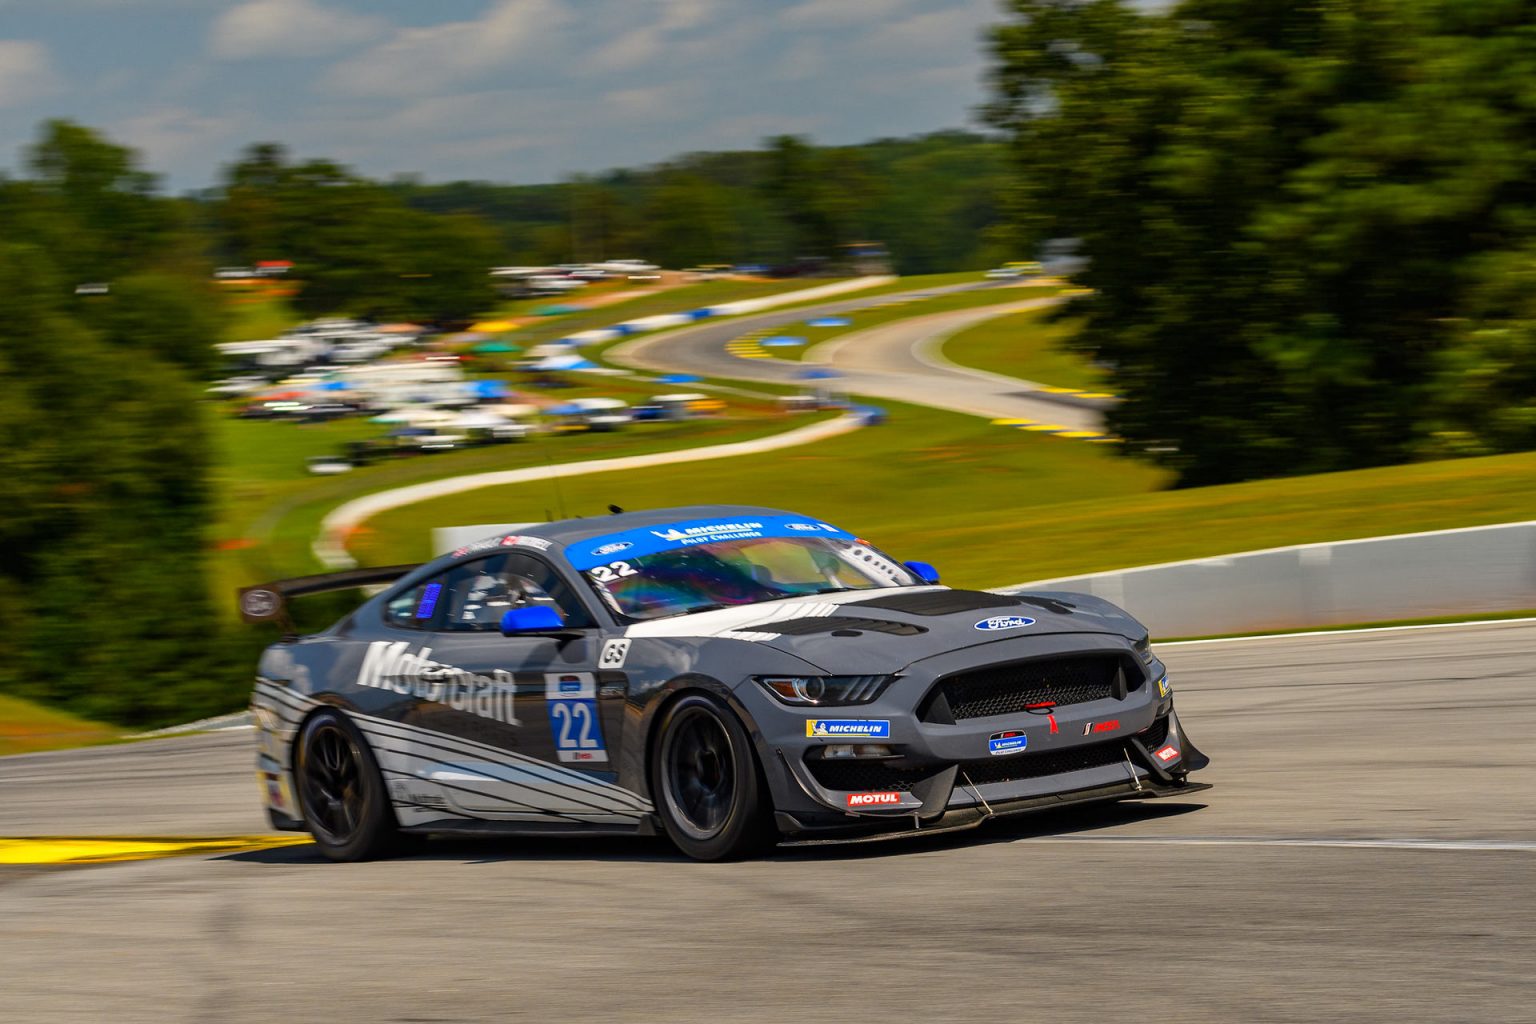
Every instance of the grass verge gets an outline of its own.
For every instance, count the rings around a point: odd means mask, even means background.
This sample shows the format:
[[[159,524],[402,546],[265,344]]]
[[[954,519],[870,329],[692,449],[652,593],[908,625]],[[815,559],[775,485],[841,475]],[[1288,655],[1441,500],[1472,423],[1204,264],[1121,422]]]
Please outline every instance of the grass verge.
[[[279,422],[227,420],[220,423],[223,500],[216,534],[213,583],[217,605],[230,610],[234,588],[257,581],[320,571],[309,550],[324,513],[339,504],[367,493],[464,474],[548,464],[555,478],[562,463],[664,451],[752,439],[787,430],[834,414],[790,417],[762,405],[733,400],[729,417],[637,425],[623,432],[535,436],[521,443],[416,457],[363,467],[341,475],[316,478],[305,473],[303,455],[331,450],[348,434],[375,426],[346,420],[311,427]],[[520,488],[539,520],[557,504],[553,486]],[[496,511],[488,521],[508,521],[510,514]],[[485,521],[452,516],[446,521],[457,523]]]
[[[1212,640],[1242,639],[1335,633],[1374,629],[1385,629],[1513,621],[1536,618],[1536,609],[1474,613],[1463,615],[1394,620],[1385,620],[1249,633],[1157,639],[1156,646]]]
[[[956,364],[1038,383],[1090,391],[1102,391],[1107,385],[1107,374],[1082,355],[1069,349],[1066,344],[1078,328],[1077,320],[1051,321],[1043,311],[1030,311],[1002,316],[976,325],[952,336],[942,346],[942,355]]]
[[[98,744],[116,741],[123,736],[125,730],[77,717],[61,711],[8,695],[0,695],[0,756]]]
[[[954,586],[991,586],[1277,546],[1495,523],[1527,518],[1536,503],[1536,453],[1437,462],[1188,490],[1160,490],[1169,482],[1161,470],[1115,456],[1104,447],[991,427],[974,417],[887,402],[888,424],[810,446],[742,459],[564,479],[562,485],[569,510],[590,514],[614,502],[631,509],[718,501],[781,506],[844,524],[901,557],[932,560]],[[393,510],[374,519],[355,550],[367,562],[383,564],[423,557],[430,528],[455,523],[543,518],[544,499],[517,488],[491,488]]]
[[[611,502],[632,509],[695,503],[744,503],[785,507],[844,524],[905,557],[935,559],[957,583],[998,582],[1000,551],[994,542],[969,548],[947,541],[953,519],[968,509],[993,508],[1001,537],[1018,531],[1016,509],[1033,495],[1123,501],[1153,490],[1166,480],[1161,470],[1119,459],[1102,448],[991,427],[977,418],[923,407],[886,403],[888,423],[811,445],[749,457],[566,478],[561,486],[571,513],[597,514]],[[363,562],[382,564],[424,557],[430,528],[449,524],[543,518],[544,498],[521,487],[488,488],[393,510],[368,521],[370,532],[352,547]]]

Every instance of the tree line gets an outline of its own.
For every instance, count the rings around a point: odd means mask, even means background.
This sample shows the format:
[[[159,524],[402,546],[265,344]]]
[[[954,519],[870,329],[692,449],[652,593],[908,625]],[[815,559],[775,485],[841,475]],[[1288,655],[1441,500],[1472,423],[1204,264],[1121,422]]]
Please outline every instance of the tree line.
[[[1536,5],[1518,0],[1189,0],[1152,13],[1115,0],[1010,0],[1007,20],[993,34],[995,97],[989,119],[1010,135],[1018,226],[1024,239],[1075,238],[1088,262],[1077,279],[1093,290],[1070,310],[1086,318],[1076,344],[1109,367],[1123,401],[1109,419],[1133,448],[1175,468],[1189,486],[1536,446],[1536,164]]]

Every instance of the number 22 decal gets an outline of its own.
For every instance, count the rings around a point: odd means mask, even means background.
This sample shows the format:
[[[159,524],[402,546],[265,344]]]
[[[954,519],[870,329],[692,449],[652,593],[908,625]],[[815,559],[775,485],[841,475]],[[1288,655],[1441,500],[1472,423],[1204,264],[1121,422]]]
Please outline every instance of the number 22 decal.
[[[609,582],[622,577],[636,575],[638,571],[629,562],[620,560],[604,565],[597,566],[587,571],[594,580],[600,582]]]
[[[555,751],[561,763],[586,763],[605,762],[609,760],[598,715],[595,676],[592,672],[546,673],[546,708]]]
[[[596,749],[600,745],[592,735],[595,725],[595,721],[591,705],[587,702],[557,701],[551,704],[552,723],[558,723],[557,745],[558,749]],[[573,724],[580,734],[572,736]]]

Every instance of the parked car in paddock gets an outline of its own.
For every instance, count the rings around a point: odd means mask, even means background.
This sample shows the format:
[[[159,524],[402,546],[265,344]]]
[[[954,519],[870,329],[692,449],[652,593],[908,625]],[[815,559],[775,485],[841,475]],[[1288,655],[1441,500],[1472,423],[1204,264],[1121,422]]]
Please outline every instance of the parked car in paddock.
[[[262,654],[252,701],[266,809],[278,829],[308,830],[326,856],[345,861],[386,855],[408,834],[664,834],[685,854],[703,861],[743,856],[772,842],[868,838],[975,826],[993,817],[1071,804],[1181,795],[1208,788],[1188,776],[1208,763],[1179,722],[1166,672],[1136,619],[1100,598],[1054,591],[1014,596],[942,587],[930,565],[898,561],[854,534],[810,516],[753,506],[696,506],[554,522],[484,539],[422,565],[358,570],[246,588],[239,599],[246,620],[287,622],[288,598],[386,581],[391,584],[322,633],[285,637]]]

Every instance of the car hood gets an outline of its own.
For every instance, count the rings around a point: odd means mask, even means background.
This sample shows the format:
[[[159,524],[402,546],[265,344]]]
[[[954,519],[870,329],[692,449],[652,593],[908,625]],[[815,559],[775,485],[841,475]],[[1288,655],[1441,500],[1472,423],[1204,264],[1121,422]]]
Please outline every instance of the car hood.
[[[1145,635],[1143,626],[1119,608],[1091,595],[1051,592],[1007,595],[933,587],[906,588],[807,596],[679,616],[630,626],[625,635],[632,637],[678,637],[746,641],[790,654],[831,674],[896,673],[916,661],[957,650],[1004,643],[1011,649],[1007,657],[1017,657],[1015,641],[1031,637],[1076,633],[1113,634],[1133,641]]]

